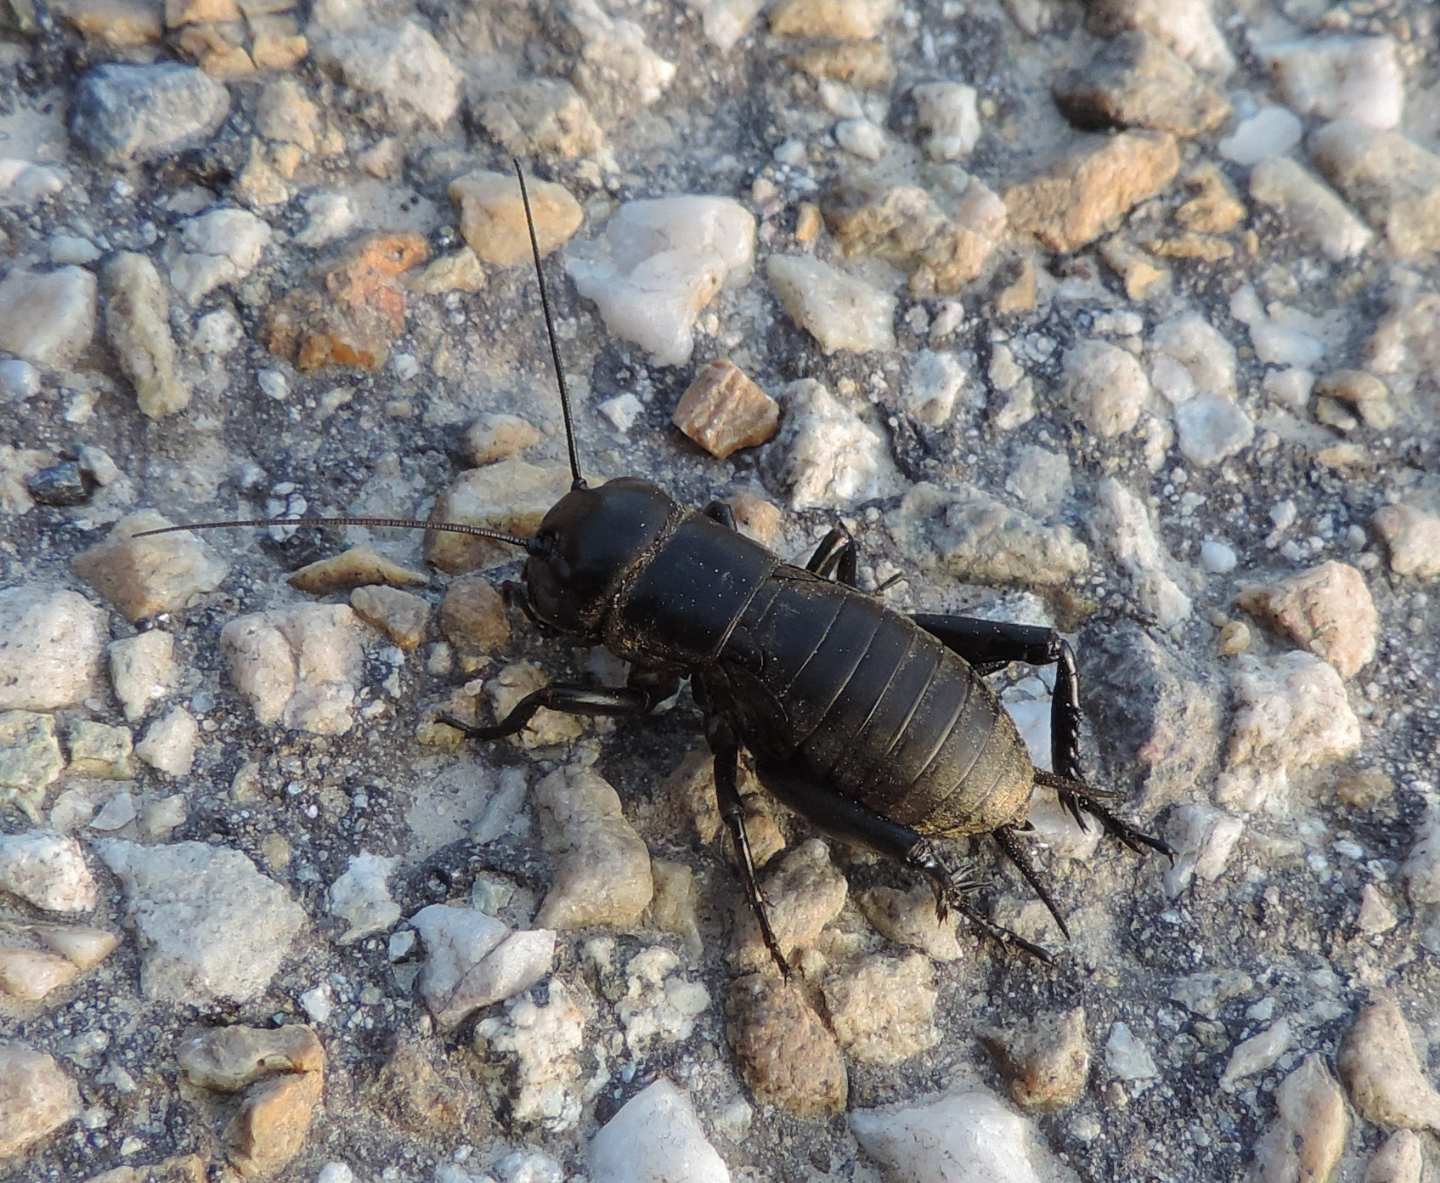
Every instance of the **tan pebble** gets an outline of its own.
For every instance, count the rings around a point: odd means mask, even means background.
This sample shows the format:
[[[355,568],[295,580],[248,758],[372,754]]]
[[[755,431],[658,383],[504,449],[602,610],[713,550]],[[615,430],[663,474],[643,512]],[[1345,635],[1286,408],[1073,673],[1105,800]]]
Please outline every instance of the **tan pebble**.
[[[225,1092],[238,1092],[258,1081],[277,1074],[317,1072],[323,1070],[325,1059],[324,1049],[314,1031],[307,1025],[294,1024],[276,1028],[233,1026],[206,1029],[183,1040],[176,1053],[178,1063],[187,1080],[196,1087]]]
[[[1405,1018],[1393,998],[1378,992],[1359,1013],[1342,1043],[1337,1064],[1356,1110],[1367,1120],[1391,1128],[1430,1129],[1440,1133],[1440,1096],[1424,1075]]]
[[[1422,579],[1433,579],[1440,575],[1440,514],[1413,505],[1393,504],[1382,507],[1372,518],[1373,524],[1389,548],[1391,570],[1398,575],[1412,575]]]
[[[488,279],[478,257],[469,246],[464,246],[434,261],[406,282],[409,289],[417,294],[434,295],[455,291],[466,292],[475,292],[483,289]]]
[[[323,1093],[323,1072],[308,1071],[280,1076],[254,1085],[247,1092],[240,1111],[226,1129],[227,1160],[243,1178],[257,1178],[276,1174],[302,1150],[313,1118]]]
[[[736,526],[739,531],[773,551],[778,549],[782,541],[781,533],[783,521],[782,510],[765,498],[751,493],[737,493],[727,500],[735,516]]]
[[[818,839],[810,839],[785,855],[764,877],[762,888],[771,903],[767,911],[776,940],[783,955],[789,958],[797,949],[814,944],[825,927],[842,911],[848,890],[847,881],[830,859],[828,848]],[[728,956],[734,968],[778,974],[778,969],[766,947],[752,909],[741,900]]]
[[[527,420],[519,416],[501,413],[487,413],[478,418],[466,428],[461,443],[465,457],[472,465],[479,467],[517,455],[540,441],[542,436],[539,430]]]
[[[1343,803],[1356,808],[1371,808],[1390,797],[1394,791],[1394,782],[1381,768],[1347,768],[1336,779],[1335,794]]]
[[[1349,1122],[1343,1096],[1319,1054],[1312,1054],[1287,1076],[1276,1093],[1278,1116],[1260,1143],[1257,1155],[1256,1183],[1296,1183],[1303,1180],[1321,1183],[1331,1179],[1344,1148]]]
[[[1272,585],[1246,585],[1236,598],[1240,606],[1329,663],[1344,677],[1352,677],[1375,657],[1380,620],[1363,574],[1350,565],[1332,560]]]
[[[261,859],[271,871],[282,872],[288,867],[292,856],[291,844],[285,837],[277,833],[270,833],[262,840],[260,849]]]
[[[440,624],[445,635],[461,653],[490,654],[509,644],[511,629],[503,597],[484,576],[472,574],[456,578],[447,590],[441,606]]]
[[[90,1178],[86,1183],[207,1183],[207,1161],[196,1153],[173,1157],[139,1167],[118,1167]]]
[[[874,887],[862,892],[857,900],[862,911],[876,931],[890,940],[923,951],[933,960],[945,962],[959,960],[961,953],[956,936],[958,917],[953,911],[943,921],[938,917],[933,894],[927,884],[915,884],[909,891],[888,887]]]
[[[375,1108],[405,1129],[418,1133],[456,1128],[467,1114],[467,1091],[463,1083],[451,1080],[434,1067],[418,1045],[398,1036],[369,1093]]]
[[[797,242],[803,245],[808,245],[817,239],[823,226],[823,219],[818,205],[812,202],[803,202],[797,207],[794,235]]]
[[[1168,269],[1158,264],[1139,247],[1116,236],[1107,240],[1100,248],[1101,259],[1125,282],[1127,295],[1134,300],[1142,300],[1161,293],[1168,288],[1171,275]]]
[[[788,65],[818,79],[831,79],[867,89],[887,88],[896,73],[889,49],[882,42],[874,41],[859,42],[822,44],[811,47],[788,58]]]
[[[1009,188],[1004,197],[1012,230],[1033,234],[1052,250],[1070,252],[1088,244],[1137,204],[1164,191],[1178,173],[1180,161],[1176,139],[1170,134],[1130,131],[1105,139],[1101,145],[1069,157],[1045,174]]]
[[[1033,258],[1027,257],[1021,261],[1018,272],[1013,280],[1000,291],[995,300],[995,311],[997,315],[1010,315],[1032,311],[1036,305],[1038,285],[1038,270]]]
[[[647,914],[649,925],[662,932],[671,933],[681,938],[692,957],[700,957],[704,947],[699,931],[696,885],[692,868],[684,864],[652,857],[652,876],[654,892]]]
[[[350,597],[351,605],[359,616],[369,624],[381,631],[402,650],[411,651],[418,647],[425,637],[430,615],[430,604],[421,597],[409,592],[384,586],[364,586],[353,590]]]
[[[367,546],[354,546],[338,555],[308,564],[292,573],[286,581],[295,589],[313,595],[323,595],[369,585],[381,584],[395,588],[427,587],[430,579],[425,573],[397,564]]]
[[[703,368],[682,397],[671,420],[686,436],[716,457],[723,459],[741,448],[757,446],[773,438],[778,428],[780,406],[728,359],[716,359]]]
[[[1376,1152],[1368,1165],[1363,1183],[1421,1183],[1424,1172],[1423,1143],[1421,1137],[1409,1130],[1400,1130],[1393,1133]]]
[[[241,20],[241,13],[234,0],[165,0],[165,25],[170,28],[177,28],[189,24],[219,22],[233,22]]]
[[[803,992],[773,976],[752,973],[732,981],[727,999],[727,1032],[742,1074],[758,1101],[775,1105],[800,1117],[823,1117],[843,1111],[848,1097],[848,1082],[844,1060],[837,1042],[805,1000]]]
[[[521,194],[514,175],[480,169],[452,181],[448,193],[460,211],[461,232],[469,246],[482,261],[504,267],[530,262],[531,246]],[[540,254],[547,255],[569,240],[580,226],[584,215],[578,202],[563,186],[527,176],[527,187]]]
[[[152,509],[127,515],[115,524],[107,538],[81,552],[72,560],[71,568],[132,622],[167,611],[176,611],[185,607],[193,596],[216,589],[228,573],[229,568],[203,540],[184,532],[135,539],[137,533],[174,524]]]
[[[37,1002],[55,990],[70,983],[79,976],[79,968],[63,957],[47,951],[0,944],[0,995],[24,1003]]]
[[[981,1034],[982,1041],[995,1058],[1008,1082],[1010,1094],[1017,1104],[1029,1110],[1052,1111],[1073,1105],[1082,1095],[1088,1076],[1090,1056],[1086,1033],[1084,1008],[1075,1008],[1065,1012],[1047,1012],[1016,1022],[1010,1030],[992,1029]]]
[[[882,954],[871,956],[827,978],[822,986],[825,1005],[835,1037],[851,1056],[862,1063],[895,1064],[933,1046],[940,1038],[933,1021],[937,997],[932,964],[922,953],[911,953],[901,956]]]
[[[1244,220],[1246,209],[1217,165],[1208,161],[1189,171],[1184,180],[1186,187],[1196,191],[1196,195],[1185,202],[1176,210],[1176,221],[1185,228],[1196,233],[1215,235],[1227,234]]]
[[[1235,656],[1246,651],[1250,645],[1251,635],[1249,626],[1242,621],[1232,620],[1222,627],[1217,639],[1217,652],[1224,657]]]
[[[461,473],[438,499],[431,520],[474,525],[527,537],[534,534],[545,514],[570,490],[572,476],[567,466],[548,464],[541,467],[513,457]],[[426,559],[441,570],[453,574],[491,567],[511,561],[518,555],[515,546],[448,533],[432,532],[426,537]]]
[[[76,1085],[52,1057],[17,1042],[0,1044],[0,1161],[12,1158],[72,1120],[80,1111],[80,1098]]]
[[[164,31],[161,13],[155,4],[145,0],[58,0],[48,5],[50,13],[73,27],[89,41],[113,48],[122,49],[150,45],[161,40]]]

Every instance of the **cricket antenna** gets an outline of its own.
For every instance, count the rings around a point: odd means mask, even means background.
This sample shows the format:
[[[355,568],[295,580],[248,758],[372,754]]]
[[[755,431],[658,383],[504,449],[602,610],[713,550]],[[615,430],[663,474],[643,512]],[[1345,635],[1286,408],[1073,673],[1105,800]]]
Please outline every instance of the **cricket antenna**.
[[[573,477],[572,489],[582,489],[587,486],[580,472],[568,392],[547,296],[536,230],[520,160],[516,157],[511,158],[519,182],[535,267],[544,320],[552,356],[552,361],[560,396],[570,466]]]
[[[179,524],[140,532],[130,537],[141,538],[181,531],[197,531],[211,529],[274,526],[332,526],[343,525],[415,529],[455,533],[487,539],[521,547],[534,554],[537,544],[534,539],[517,536],[500,531],[466,524],[413,519],[359,516],[318,516],[314,517],[263,518]]]

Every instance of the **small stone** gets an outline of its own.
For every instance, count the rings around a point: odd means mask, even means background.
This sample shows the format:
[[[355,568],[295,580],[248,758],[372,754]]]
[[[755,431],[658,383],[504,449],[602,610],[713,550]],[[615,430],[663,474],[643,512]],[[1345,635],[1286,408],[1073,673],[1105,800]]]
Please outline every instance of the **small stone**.
[[[728,502],[735,515],[736,526],[739,531],[772,551],[777,550],[780,544],[783,516],[779,508],[763,497],[742,492],[729,497]]]
[[[644,405],[634,394],[627,392],[600,403],[597,408],[618,432],[627,434],[644,411]]]
[[[164,253],[172,286],[191,306],[196,305],[217,288],[239,282],[255,269],[273,234],[269,225],[252,213],[241,209],[219,208],[185,220],[167,242]]]
[[[472,465],[478,467],[515,456],[540,442],[543,437],[540,431],[529,421],[518,416],[500,413],[486,413],[478,418],[466,428],[460,445],[466,460]]]
[[[888,524],[907,554],[913,554],[924,568],[950,572],[969,581],[1001,584],[1022,583],[1048,586],[1067,583],[1089,568],[1089,550],[1067,526],[1049,527],[976,489],[949,490],[921,481],[906,494],[897,513],[891,513]]]
[[[1285,1078],[1276,1093],[1278,1116],[1257,1147],[1257,1183],[1287,1183],[1294,1180],[1330,1180],[1343,1152],[1349,1123],[1343,1095],[1319,1054],[1310,1054]]]
[[[247,1091],[242,1106],[225,1131],[226,1158],[242,1178],[263,1178],[280,1172],[303,1148],[314,1114],[321,1104],[324,1078],[321,1071],[280,1074],[256,1084]]]
[[[1398,575],[1429,579],[1440,577],[1440,514],[1414,504],[1390,504],[1375,512],[1372,523],[1389,548],[1390,569]]]
[[[0,994],[21,1003],[41,1002],[51,993],[76,981],[82,974],[98,965],[119,945],[119,935],[87,926],[66,926],[43,924],[13,925],[0,936]]]
[[[694,1031],[696,1021],[710,1006],[710,995],[701,983],[688,980],[679,972],[680,957],[669,949],[656,945],[645,949],[628,961],[625,968],[625,993],[617,1003],[617,1013],[624,1029],[626,1046],[635,1054],[642,1055],[658,1044],[675,1043],[688,1039]]]
[[[503,648],[510,642],[511,630],[503,599],[488,580],[478,575],[465,575],[454,580],[447,590],[440,610],[440,626],[446,637],[462,654],[477,657],[490,655]]]
[[[672,421],[684,434],[716,458],[723,459],[739,449],[763,444],[774,436],[779,423],[779,405],[728,359],[715,359],[698,373],[676,407]]]
[[[595,926],[625,930],[635,926],[654,894],[649,849],[624,816],[617,792],[597,774],[589,770],[561,769],[544,778],[535,788],[533,798],[546,850],[556,862],[553,880],[534,922],[541,927],[567,930]]]
[[[1202,316],[1196,313],[1182,313],[1168,319],[1156,327],[1150,343],[1153,352],[1152,379],[1156,388],[1174,405],[1182,404],[1199,392],[1234,398],[1236,392],[1236,351],[1229,341]]]
[[[425,573],[395,563],[366,545],[352,546],[340,554],[308,564],[286,578],[291,587],[311,595],[324,595],[380,584],[390,588],[416,588],[429,586],[429,577]]]
[[[67,913],[89,912],[98,905],[98,893],[94,879],[85,862],[80,844],[73,838],[44,830],[33,830],[24,833],[0,835],[0,889],[44,911]]]
[[[48,786],[56,780],[64,768],[64,761],[56,735],[54,719],[51,715],[19,710],[0,712],[0,803],[14,803],[33,821],[38,821]]]
[[[67,735],[70,775],[109,779],[131,779],[135,773],[132,762],[132,737],[128,728],[109,726],[82,719],[71,722]]]
[[[364,852],[350,857],[346,870],[330,887],[328,893],[329,913],[347,924],[346,930],[339,938],[338,944],[348,945],[367,936],[389,929],[401,916],[400,908],[390,895],[387,880],[396,865],[395,859]]]
[[[148,65],[104,64],[88,70],[77,84],[69,118],[70,134],[86,149],[108,164],[155,159],[209,139],[229,114],[230,96],[226,87],[195,68],[170,61]]]
[[[1063,1012],[1046,1012],[1025,1020],[1018,1020],[1012,1030],[993,1030],[982,1033],[981,1037],[1007,1079],[1012,1100],[1027,1110],[1049,1112],[1075,1105],[1083,1093],[1089,1072],[1090,1056],[1086,1033],[1084,1008],[1076,1008]]]
[[[1039,1147],[1033,1127],[986,1090],[972,1089],[921,1099],[896,1106],[853,1110],[848,1117],[850,1128],[866,1155],[880,1163],[888,1179],[929,1183],[1036,1183],[1057,1167]]]
[[[1213,539],[1208,539],[1201,544],[1200,555],[1201,565],[1208,574],[1227,574],[1235,569],[1238,559],[1234,549],[1227,544]]]
[[[1099,147],[1064,160],[1047,174],[1009,188],[1004,195],[1011,229],[1032,234],[1052,250],[1063,252],[1075,251],[1096,239],[1115,221],[1139,203],[1164,191],[1178,173],[1180,160],[1175,138],[1167,133],[1131,131],[1109,138]]]
[[[1440,811],[1431,810],[1418,827],[1416,839],[1404,864],[1403,871],[1409,897],[1413,905],[1421,908],[1440,903]],[[1381,799],[1391,794],[1385,792]]]
[[[0,709],[14,708],[41,711],[77,704],[96,691],[108,627],[105,614],[74,591],[39,583],[24,584],[0,590]]]
[[[1113,477],[1106,477],[1099,485],[1096,533],[1134,582],[1134,597],[1146,615],[1152,617],[1161,628],[1172,628],[1190,617],[1191,600],[1168,573],[1174,565],[1160,540],[1159,533],[1150,521],[1150,514],[1143,501]]]
[[[198,726],[192,716],[184,708],[176,707],[164,716],[151,724],[135,751],[137,756],[156,770],[172,777],[189,776],[198,737]]]
[[[648,911],[649,925],[659,931],[674,934],[683,940],[686,953],[696,960],[703,954],[704,946],[699,930],[697,911],[697,885],[695,875],[688,865],[652,857],[652,877],[654,892]]]
[[[824,386],[812,379],[802,379],[787,386],[782,393],[784,419],[780,434],[762,456],[762,464],[778,486],[787,492],[792,508],[841,507],[892,495],[903,486],[885,435],[833,396]]]
[[[89,822],[89,828],[103,832],[113,832],[121,830],[133,823],[138,815],[138,808],[133,794],[123,790],[111,796]]]
[[[1230,855],[1244,830],[1244,822],[1229,813],[1205,804],[1180,805],[1166,818],[1165,837],[1175,853],[1174,865],[1165,871],[1163,879],[1166,894],[1175,899],[1188,888],[1196,877],[1206,882],[1213,882],[1222,874]],[[1227,655],[1222,644],[1221,655]]]
[[[1316,243],[1327,258],[1337,262],[1359,255],[1373,239],[1373,233],[1340,197],[1300,164],[1287,157],[1278,157],[1258,163],[1250,175],[1250,195],[1256,201],[1275,210],[1292,229]]]
[[[322,1071],[325,1064],[325,1052],[315,1032],[305,1025],[291,1024],[273,1029],[239,1026],[209,1028],[184,1038],[176,1050],[176,1060],[187,1081],[198,1088],[228,1093],[240,1093],[256,1082],[281,1074]]]
[[[921,950],[932,960],[946,962],[959,960],[961,952],[956,936],[958,917],[952,913],[942,921],[936,915],[933,893],[927,885],[918,884],[908,892],[886,887],[869,888],[856,898],[860,908],[877,932],[894,942]]]
[[[1123,279],[1127,296],[1133,300],[1144,300],[1168,290],[1171,277],[1170,272],[1145,251],[1117,236],[1104,240],[1099,249],[1101,257],[1109,268]]]
[[[1395,41],[1385,36],[1365,37],[1316,36],[1260,46],[1259,55],[1275,79],[1280,96],[1297,115],[1336,119],[1352,119],[1372,129],[1387,130],[1400,124],[1405,95],[1405,80]]]
[[[575,1056],[584,1044],[584,1032],[589,1013],[582,994],[556,977],[549,980],[549,1002],[541,1007],[527,995],[507,1001],[504,1015],[482,1019],[475,1027],[474,1050],[484,1064],[502,1057],[513,1057],[514,1066],[508,1093],[510,1121],[524,1125],[538,1125],[552,1133],[574,1128],[581,1114],[581,1072]]]
[[[107,262],[104,272],[107,336],[126,374],[134,385],[141,412],[153,420],[184,410],[189,404],[191,391],[176,373],[174,342],[168,324],[169,299],[164,283],[152,262],[145,255],[120,251]]]
[[[0,348],[47,367],[64,369],[73,365],[90,346],[96,326],[97,285],[94,273],[79,267],[67,266],[43,273],[13,268],[0,283]]]
[[[1099,36],[1111,37],[1125,29],[1136,29],[1157,37],[1198,70],[1223,76],[1235,69],[1235,60],[1215,19],[1209,0],[1095,0],[1088,11],[1090,29]]]
[[[471,111],[476,121],[509,155],[527,159],[549,156],[571,159],[596,156],[604,147],[604,132],[596,122],[585,100],[568,81],[555,78],[531,78],[497,91],[472,104]]]
[[[461,98],[462,76],[431,33],[414,21],[407,20],[391,25],[364,23],[354,30],[322,38],[315,46],[316,61],[341,79],[347,86],[361,92],[380,96],[392,127],[407,130],[423,119],[436,128],[443,128],[457,111]]]
[[[1440,1095],[1425,1077],[1403,1014],[1391,996],[1376,993],[1358,1015],[1344,1039],[1338,1057],[1338,1067],[1356,1110],[1367,1120],[1389,1128],[1405,1128],[1440,1132]]]
[[[93,485],[79,463],[74,461],[63,461],[42,468],[25,478],[25,490],[37,504],[63,507],[71,507],[85,504],[91,497]]]
[[[844,1059],[833,1035],[807,1003],[803,993],[770,974],[750,974],[732,980],[727,1000],[727,1033],[742,1075],[758,1102],[775,1105],[801,1118],[821,1118],[844,1111],[848,1095],[848,1082]]]
[[[8,358],[0,361],[0,401],[15,402],[25,402],[39,392],[41,386],[39,373],[34,366],[20,358]]]
[[[264,343],[273,354],[290,360],[305,373],[333,364],[380,370],[389,356],[389,348],[405,328],[407,299],[403,282],[404,273],[429,258],[429,245],[419,233],[369,233],[343,250],[338,259],[323,269],[321,277],[322,292],[298,287],[270,311]]]
[[[682,1179],[689,1183],[730,1183],[731,1175],[723,1160],[709,1142],[688,1096],[663,1076],[632,1097],[592,1138],[586,1152],[591,1183],[662,1183]]]
[[[1084,129],[1142,127],[1191,137],[1213,129],[1229,116],[1230,106],[1221,93],[1155,36],[1132,29],[1107,42],[1088,65],[1064,73],[1052,86],[1059,107],[1073,124]]]
[[[321,109],[308,98],[302,85],[293,78],[281,78],[266,84],[256,102],[255,119],[257,132],[272,142],[294,144],[306,153],[316,151],[322,124]]]
[[[515,177],[510,174],[480,170],[455,179],[449,186],[450,199],[459,207],[462,235],[480,260],[499,266],[511,267],[531,260],[530,241],[520,189]],[[576,199],[560,184],[527,178],[527,189],[542,258],[568,242],[580,225],[584,215]]]
[[[112,49],[132,49],[160,42],[164,32],[161,13],[156,6],[141,0],[62,0],[50,8],[51,13],[63,20],[94,45]]]
[[[594,0],[569,0],[560,10],[561,17],[568,26],[577,60],[571,76],[578,90],[616,121],[632,114],[636,105],[649,106],[658,101],[676,75],[676,66],[656,53],[646,42],[644,29],[634,21],[612,17]]]
[[[285,726],[318,734],[345,734],[353,724],[354,704],[363,672],[360,622],[348,605],[302,604],[235,618],[221,631],[221,648],[226,657],[231,680],[250,703],[260,724],[282,722]]]
[[[468,1094],[474,1090],[473,1079],[461,1083],[436,1070],[420,1047],[405,1036],[397,1034],[385,1063],[376,1077],[371,1095],[375,1109],[405,1129],[418,1133],[436,1132],[456,1128],[465,1118],[469,1105]]]
[[[840,40],[864,41],[877,37],[894,7],[894,0],[782,0],[769,13],[770,32],[781,37],[830,38]]]
[[[918,352],[912,360],[908,384],[901,397],[901,407],[919,421],[933,428],[943,427],[952,416],[957,399],[967,384],[970,376],[962,362],[953,353],[941,352],[926,349]]]
[[[132,622],[163,613],[183,609],[194,596],[216,589],[229,572],[229,566],[197,537],[184,531],[137,540],[136,533],[172,526],[173,522],[151,509],[122,517],[105,540],[88,548],[72,560],[71,568]]]
[[[161,629],[153,629],[134,636],[113,641],[108,646],[111,684],[129,722],[138,722],[153,704],[163,699],[174,686],[177,678],[174,655],[174,637]]]
[[[788,57],[787,63],[816,79],[828,79],[866,89],[885,90],[894,79],[895,67],[888,46],[875,42],[831,42],[812,46]],[[752,4],[755,0],[739,0]]]
[[[934,82],[915,86],[911,92],[917,106],[916,123],[926,133],[925,150],[931,160],[942,161],[963,159],[969,156],[978,142],[981,132],[976,90],[969,85],[953,82]]]
[[[1149,1049],[1134,1034],[1127,1023],[1117,1022],[1112,1025],[1105,1047],[1105,1062],[1111,1077],[1136,1087],[1137,1092],[1149,1087],[1158,1076],[1158,1070]]]
[[[1375,657],[1380,621],[1362,572],[1347,564],[1331,561],[1273,585],[1247,585],[1239,592],[1238,605],[1332,665],[1344,678],[1352,677]]]
[[[1219,1087],[1226,1092],[1234,1088],[1235,1082],[1269,1069],[1293,1046],[1294,1038],[1288,1019],[1282,1018],[1271,1026],[1238,1044],[1234,1049],[1219,1082]]]
[[[877,955],[866,958],[856,966],[826,978],[822,990],[832,1029],[840,1043],[856,1059],[864,1063],[895,1064],[933,1046],[940,1038],[933,1021],[937,996],[932,965],[925,955],[914,953],[901,957]]]
[[[1309,765],[1325,763],[1350,753],[1360,746],[1360,724],[1345,695],[1345,686],[1333,667],[1311,654],[1296,651],[1267,660],[1246,655],[1237,659],[1230,682],[1236,708],[1225,759],[1232,767],[1246,763]]]
[[[767,276],[786,312],[797,325],[812,335],[828,355],[842,350],[858,352],[887,351],[895,349],[893,326],[896,298],[819,260],[803,256],[772,255],[767,261]]]
[[[497,919],[472,909],[432,905],[415,914],[410,920],[424,941],[427,957],[419,983],[420,994],[441,1029],[452,1030],[476,1011],[522,993],[551,972],[555,951],[555,933],[547,929],[513,931]]]
[[[534,535],[547,512],[570,490],[572,476],[567,466],[551,464],[538,466],[514,457],[462,472],[440,496],[431,515],[432,520],[473,525],[526,537]],[[436,531],[425,538],[425,560],[446,573],[455,574],[502,565],[515,559],[515,548],[495,542]]]
[[[1066,352],[1064,366],[1066,396],[1074,408],[1078,418],[1095,434],[1107,438],[1121,434],[1134,427],[1150,391],[1149,382],[1137,359],[1127,351],[1103,341],[1089,340],[1079,343]]]
[[[424,295],[441,295],[453,292],[473,293],[482,290],[487,282],[486,274],[474,250],[467,245],[451,253],[436,259],[419,272],[406,280],[406,285],[411,292]]]
[[[0,1161],[12,1162],[29,1148],[78,1116],[81,1111],[81,1099],[76,1084],[51,1057],[20,1042],[0,1044]]]
[[[1175,417],[1180,449],[1187,460],[1201,468],[1212,467],[1248,446],[1254,438],[1254,424],[1243,409],[1229,399],[1217,395],[1201,394],[1183,403],[1176,411]]]
[[[148,847],[113,839],[94,843],[101,857],[121,881],[125,892],[127,922],[134,928],[141,951],[141,989],[147,999],[191,1005],[211,1001],[247,1002],[264,992],[287,953],[292,939],[305,923],[305,913],[278,884],[260,874],[242,853],[194,842]]]
[[[355,588],[350,595],[351,606],[362,620],[380,630],[403,651],[413,651],[424,639],[428,628],[430,605],[425,599],[412,593],[385,586],[365,586]]]
[[[755,216],[729,197],[688,196],[628,201],[611,216],[601,237],[577,244],[567,252],[566,269],[581,296],[594,301],[609,332],[648,351],[657,365],[684,365],[693,353],[695,320],[721,290],[737,288],[749,281],[753,268],[756,231]]]
[[[858,118],[839,121],[834,130],[835,142],[847,152],[864,160],[878,161],[885,152],[885,138],[883,130],[867,119]]]
[[[788,960],[797,950],[814,945],[823,930],[842,910],[848,890],[845,878],[831,861],[828,849],[819,839],[810,839],[783,857],[762,879],[762,892],[770,902],[767,911],[780,951]],[[731,966],[741,971],[778,972],[767,949],[752,909],[741,901],[728,955]]]
[[[1380,131],[1351,120],[1337,120],[1311,134],[1307,147],[1318,168],[1372,226],[1384,230],[1395,252],[1404,259],[1420,259],[1440,248],[1440,157],[1396,131]]]
[[[1363,1183],[1421,1183],[1424,1172],[1423,1138],[1408,1130],[1398,1130],[1391,1135],[1374,1154],[1367,1168]]]
[[[1356,922],[1358,929],[1368,934],[1378,936],[1392,930],[1399,921],[1394,909],[1382,892],[1377,889],[1374,884],[1366,883],[1362,889]]]

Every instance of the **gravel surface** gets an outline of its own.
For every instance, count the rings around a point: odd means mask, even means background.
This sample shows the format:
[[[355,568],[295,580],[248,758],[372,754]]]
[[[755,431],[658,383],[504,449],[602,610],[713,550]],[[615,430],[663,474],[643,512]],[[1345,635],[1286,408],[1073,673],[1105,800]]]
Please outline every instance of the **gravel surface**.
[[[0,1180],[125,1183],[257,1179],[354,1183],[742,1180],[1420,1183],[1440,1170],[1440,599],[1440,9],[1425,0],[501,0],[415,5],[399,0],[0,0]],[[496,592],[519,571],[510,547],[400,529],[264,527],[132,538],[167,523],[321,514],[441,516],[529,535],[570,479],[512,154],[526,167],[585,474],[647,476],[688,506],[726,498],[744,532],[801,563],[838,518],[861,544],[860,581],[898,611],[952,612],[1057,628],[1076,646],[1083,700],[1082,765],[1125,817],[1175,848],[1174,864],[1083,832],[1038,788],[1026,840],[1071,937],[983,836],[949,847],[988,880],[974,906],[1055,955],[1046,965],[945,918],[904,869],[816,836],[741,769],[749,841],[793,975],[781,981],[740,891],[690,690],[641,723],[540,714],[515,738],[473,744],[440,717],[485,724],[547,680],[624,681],[616,659],[547,637]],[[1040,766],[1048,767],[1053,669],[1013,666],[990,679]]]

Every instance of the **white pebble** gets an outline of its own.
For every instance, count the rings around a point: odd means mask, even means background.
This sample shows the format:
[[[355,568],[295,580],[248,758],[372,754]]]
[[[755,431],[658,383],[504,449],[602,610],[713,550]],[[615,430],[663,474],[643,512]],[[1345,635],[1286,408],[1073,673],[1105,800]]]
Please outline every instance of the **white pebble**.
[[[278,370],[271,368],[259,370],[256,376],[258,384],[262,392],[269,398],[275,401],[284,401],[289,395],[289,385],[284,375]]]
[[[627,433],[643,410],[643,405],[634,394],[627,392],[607,400],[600,404],[598,408],[601,414],[621,433]]]
[[[730,1183],[729,1169],[708,1141],[688,1095],[663,1076],[632,1098],[592,1138],[587,1152],[592,1183],[668,1183],[682,1179],[687,1183]]]
[[[1205,540],[1200,549],[1200,559],[1202,567],[1211,574],[1225,574],[1233,570],[1237,564],[1236,552],[1227,544],[1214,540]]]
[[[837,124],[834,133],[836,141],[840,147],[854,155],[872,161],[879,160],[885,149],[885,140],[883,131],[868,119],[846,119]]]
[[[1282,106],[1267,106],[1251,117],[1239,123],[1230,136],[1220,139],[1218,146],[1222,156],[1244,166],[1254,165],[1264,160],[1285,155],[1299,143],[1303,135],[1303,125],[1294,113]]]

